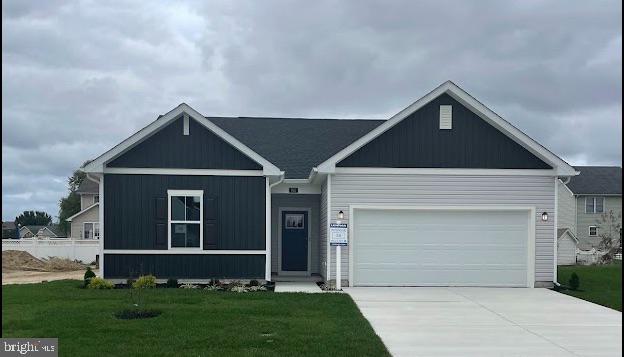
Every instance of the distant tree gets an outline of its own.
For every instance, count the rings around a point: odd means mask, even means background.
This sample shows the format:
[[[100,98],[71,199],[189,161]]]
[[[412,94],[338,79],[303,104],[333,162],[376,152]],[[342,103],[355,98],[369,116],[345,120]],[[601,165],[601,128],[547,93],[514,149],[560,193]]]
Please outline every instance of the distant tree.
[[[612,209],[607,212],[602,213],[600,218],[597,222],[599,226],[599,235],[601,238],[599,245],[600,250],[605,253],[601,258],[603,263],[608,263],[612,262],[616,254],[621,251],[621,245],[622,241],[621,230],[622,226],[621,221],[621,213],[615,214]]]
[[[79,170],[75,170],[72,175],[73,176],[68,177],[68,196],[64,197],[59,200],[59,225],[64,234],[68,234],[70,225],[66,220],[66,219],[79,212],[81,207],[80,200],[80,196],[75,192],[86,177],[85,173]],[[86,161],[82,166],[86,165],[89,161]]]
[[[16,217],[15,222],[16,225],[24,226],[27,225],[49,225],[52,221],[52,217],[48,214],[44,212],[40,211],[24,211],[23,213]]]

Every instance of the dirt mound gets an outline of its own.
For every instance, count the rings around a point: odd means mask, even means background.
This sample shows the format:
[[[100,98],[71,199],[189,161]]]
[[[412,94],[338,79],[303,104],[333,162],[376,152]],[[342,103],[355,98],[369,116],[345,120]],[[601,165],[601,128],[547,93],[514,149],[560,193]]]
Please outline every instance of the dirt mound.
[[[19,270],[28,271],[41,271],[45,272],[64,271],[69,271],[85,269],[86,265],[67,259],[54,257],[47,259],[39,259],[24,251],[9,250],[2,252],[2,271],[9,271]]]

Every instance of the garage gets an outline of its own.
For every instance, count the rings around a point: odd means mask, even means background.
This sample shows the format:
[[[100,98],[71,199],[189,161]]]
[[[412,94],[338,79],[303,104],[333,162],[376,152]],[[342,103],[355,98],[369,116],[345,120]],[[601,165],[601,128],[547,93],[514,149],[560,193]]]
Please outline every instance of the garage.
[[[535,232],[532,209],[504,207],[489,208],[477,207],[445,208],[432,208],[395,209],[381,208],[352,209],[353,222],[350,255],[351,280],[355,286],[489,286],[522,287],[533,286],[534,235],[528,232]]]

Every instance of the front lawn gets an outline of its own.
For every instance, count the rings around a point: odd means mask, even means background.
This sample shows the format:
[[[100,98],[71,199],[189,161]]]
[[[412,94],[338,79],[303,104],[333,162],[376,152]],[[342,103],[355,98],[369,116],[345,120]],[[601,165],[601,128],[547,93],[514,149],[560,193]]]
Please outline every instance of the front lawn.
[[[608,265],[584,266],[560,266],[558,269],[558,281],[562,284],[566,286],[572,273],[576,272],[580,279],[580,286],[578,291],[564,290],[562,292],[569,295],[598,304],[622,311],[622,264],[620,262]]]
[[[250,355],[271,356],[279,355],[300,356],[304,355],[355,356],[378,356],[389,355],[383,344],[347,294],[288,294],[264,292],[249,293],[215,292],[192,289],[153,289],[146,292],[145,298],[150,307],[162,310],[162,315],[153,318],[140,320],[119,320],[112,315],[129,304],[128,289],[98,290],[80,289],[80,281],[57,281],[48,283],[24,285],[6,285],[2,287],[2,337],[58,337],[60,355],[71,356],[191,356],[246,356]]]

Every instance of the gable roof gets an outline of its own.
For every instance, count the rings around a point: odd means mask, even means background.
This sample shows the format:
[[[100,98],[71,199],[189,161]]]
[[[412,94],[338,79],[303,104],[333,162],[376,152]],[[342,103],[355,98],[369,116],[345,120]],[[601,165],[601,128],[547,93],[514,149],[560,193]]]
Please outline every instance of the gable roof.
[[[73,215],[65,219],[65,221],[71,222],[75,217],[79,216],[97,206],[99,206],[99,202],[97,203],[95,203],[90,206],[86,207],[85,209],[80,211]]]
[[[308,178],[311,169],[384,122],[385,120],[351,119],[317,119],[283,118],[241,117],[208,117],[208,119],[270,161],[285,172],[285,179],[303,179]]]
[[[622,195],[622,168],[617,166],[574,166],[580,173],[578,176],[572,177],[567,184],[567,186],[574,194],[579,195],[594,194],[599,195]]]
[[[155,133],[161,128],[182,116],[188,116],[201,124],[216,135],[262,166],[264,175],[280,175],[281,172],[279,168],[225,131],[207,119],[195,110],[185,103],[181,103],[177,107],[165,114],[160,116],[154,121],[114,147],[87,164],[81,168],[84,172],[91,173],[100,173],[104,171],[104,165],[137,145]]]
[[[340,151],[318,166],[318,171],[322,173],[330,173],[335,172],[336,164],[388,130],[445,92],[487,122],[545,162],[552,166],[558,176],[572,176],[577,174],[573,167],[502,118],[452,82],[447,81],[436,88],[371,131]]]
[[[90,178],[85,178],[81,183],[78,188],[77,187],[76,193],[81,194],[98,194],[99,192],[99,185],[92,180],[88,179]]]
[[[566,228],[558,228],[557,231],[557,239],[561,239],[564,235],[569,235],[577,244],[579,241],[575,235],[574,235],[570,229]]]
[[[33,235],[37,235],[37,234],[40,230],[45,229],[49,230],[53,235],[57,237],[62,235],[61,230],[59,225],[54,224],[46,226],[44,225],[30,225],[22,226],[19,231],[26,230],[30,231]]]

